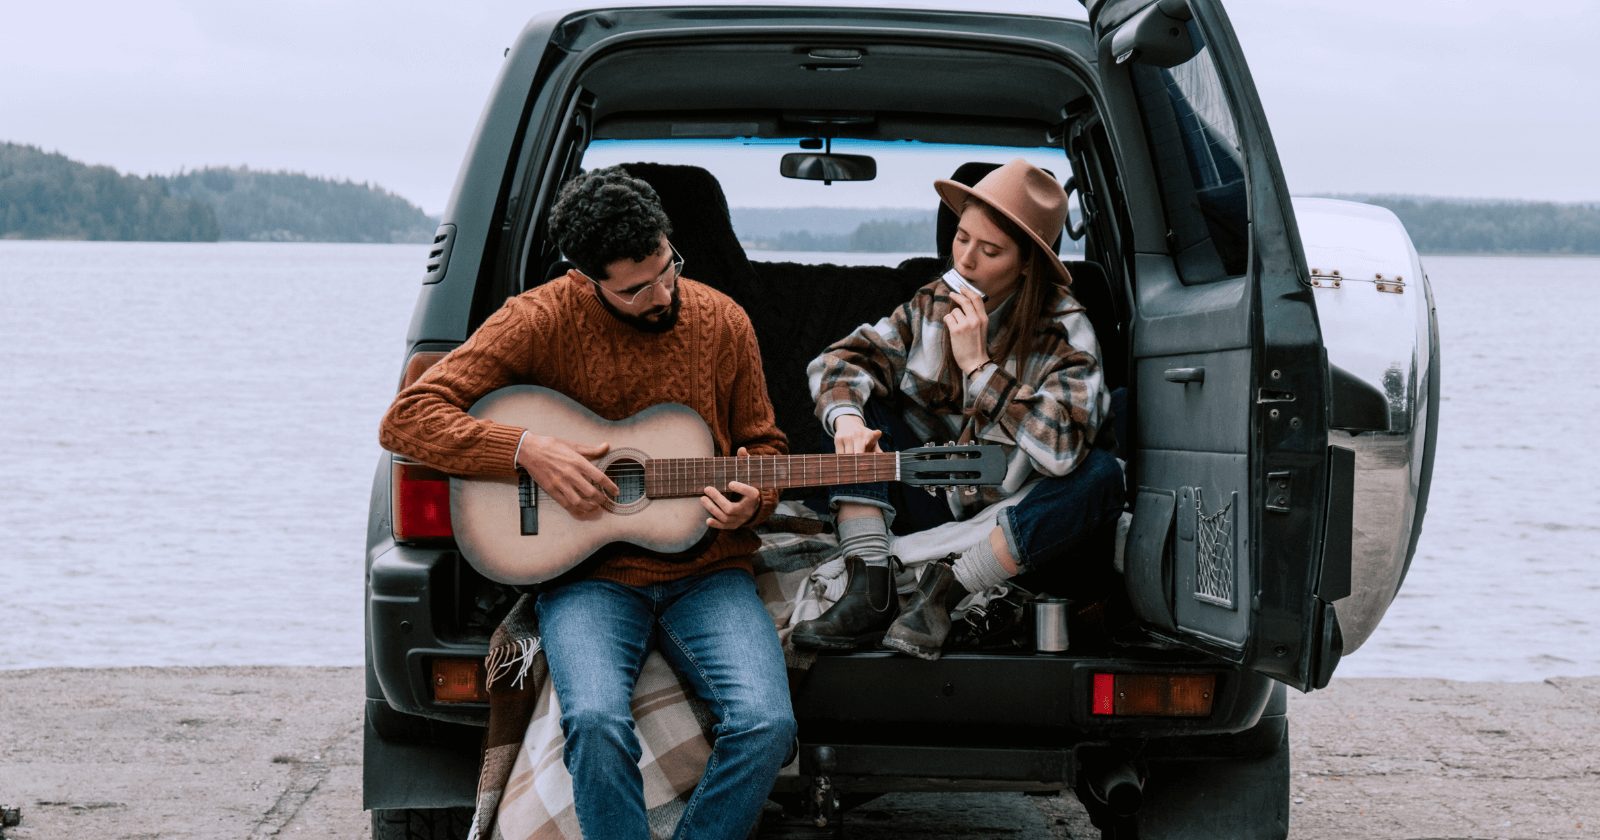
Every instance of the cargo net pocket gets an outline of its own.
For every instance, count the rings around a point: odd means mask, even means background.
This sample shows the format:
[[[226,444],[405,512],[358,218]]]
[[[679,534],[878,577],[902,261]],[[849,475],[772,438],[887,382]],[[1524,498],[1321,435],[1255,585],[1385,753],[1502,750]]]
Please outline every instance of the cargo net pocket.
[[[1232,519],[1233,503],[1232,499],[1218,511],[1210,514],[1205,513],[1203,500],[1198,487],[1195,494],[1195,513],[1197,518],[1196,539],[1195,599],[1231,609],[1235,607],[1235,569]]]

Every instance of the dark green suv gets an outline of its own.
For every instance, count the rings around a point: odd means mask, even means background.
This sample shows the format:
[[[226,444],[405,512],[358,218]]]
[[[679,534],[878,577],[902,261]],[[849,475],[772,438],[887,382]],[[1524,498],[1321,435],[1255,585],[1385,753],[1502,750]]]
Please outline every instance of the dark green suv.
[[[1106,837],[1285,837],[1290,809],[1285,687],[1313,691],[1371,634],[1403,581],[1423,520],[1438,413],[1438,352],[1430,289],[1411,242],[1391,213],[1359,204],[1290,198],[1254,87],[1219,0],[1062,0],[1061,17],[972,12],[765,6],[613,8],[534,19],[508,52],[434,241],[405,349],[403,384],[464,339],[506,299],[541,283],[564,267],[544,221],[558,186],[581,169],[620,162],[658,188],[690,275],[734,297],[756,325],[779,422],[800,451],[819,438],[804,375],[805,363],[831,340],[883,315],[943,269],[949,233],[929,235],[922,250],[863,265],[861,257],[762,253],[734,229],[727,202],[806,207],[925,206],[934,231],[933,180],[1025,156],[1060,176],[1074,203],[1062,250],[1098,334],[1128,476],[1128,513],[1099,556],[1082,561],[1109,576],[1111,596],[1072,607],[1068,651],[955,651],[933,663],[877,652],[821,656],[796,690],[800,773],[783,777],[774,796],[837,828],[841,807],[893,790],[1075,790]],[[387,455],[374,476],[368,544],[365,796],[377,837],[464,835],[486,713],[480,674],[488,636],[519,593],[476,572],[452,540],[447,477]]]

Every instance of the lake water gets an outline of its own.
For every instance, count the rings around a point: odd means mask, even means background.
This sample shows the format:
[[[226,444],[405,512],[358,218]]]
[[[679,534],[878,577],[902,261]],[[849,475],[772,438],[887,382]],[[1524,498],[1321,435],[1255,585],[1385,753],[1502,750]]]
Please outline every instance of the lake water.
[[[4,481],[0,499],[0,667],[249,664],[357,665],[362,661],[363,551],[369,487],[377,461],[376,422],[393,395],[424,254],[420,246],[0,242],[0,444]],[[1339,669],[1340,676],[1416,676],[1522,680],[1600,672],[1600,568],[1591,558],[1600,539],[1600,508],[1590,483],[1600,469],[1597,447],[1582,443],[1600,408],[1600,348],[1591,319],[1600,309],[1600,259],[1437,257],[1427,260],[1438,304],[1443,345],[1443,409],[1434,488],[1425,528],[1409,579],[1378,632]]]

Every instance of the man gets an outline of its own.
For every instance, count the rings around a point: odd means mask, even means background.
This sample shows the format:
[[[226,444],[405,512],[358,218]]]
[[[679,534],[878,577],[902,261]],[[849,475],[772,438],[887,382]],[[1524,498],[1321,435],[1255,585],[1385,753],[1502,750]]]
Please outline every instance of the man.
[[[786,440],[775,424],[754,332],[744,312],[729,297],[681,276],[683,263],[669,242],[670,224],[652,187],[615,167],[580,175],[561,189],[548,226],[574,270],[510,300],[464,343],[398,396],[381,425],[383,447],[453,474],[511,476],[519,466],[566,509],[579,518],[594,516],[619,489],[593,462],[608,446],[585,446],[468,416],[465,410],[488,392],[512,384],[538,384],[562,392],[609,420],[619,420],[660,402],[680,402],[697,411],[710,428],[719,452],[746,455],[786,454]],[[708,486],[702,499],[712,537],[684,556],[665,557],[620,545],[603,550],[581,569],[540,591],[535,607],[561,719],[579,823],[586,838],[648,838],[638,742],[629,703],[647,652],[658,650],[716,715],[711,757],[678,825],[676,837],[743,838],[754,824],[796,732],[781,651],[772,622],[753,586],[750,556],[760,543],[750,528],[766,518],[777,504],[777,493],[732,481],[726,494]]]

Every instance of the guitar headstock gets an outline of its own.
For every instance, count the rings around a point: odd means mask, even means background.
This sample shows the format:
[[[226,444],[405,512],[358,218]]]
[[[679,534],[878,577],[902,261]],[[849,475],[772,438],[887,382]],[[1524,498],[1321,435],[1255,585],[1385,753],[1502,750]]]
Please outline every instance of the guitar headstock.
[[[1003,448],[995,445],[957,444],[934,445],[930,444],[899,452],[901,482],[912,485],[998,485],[1005,479],[1006,465]]]

